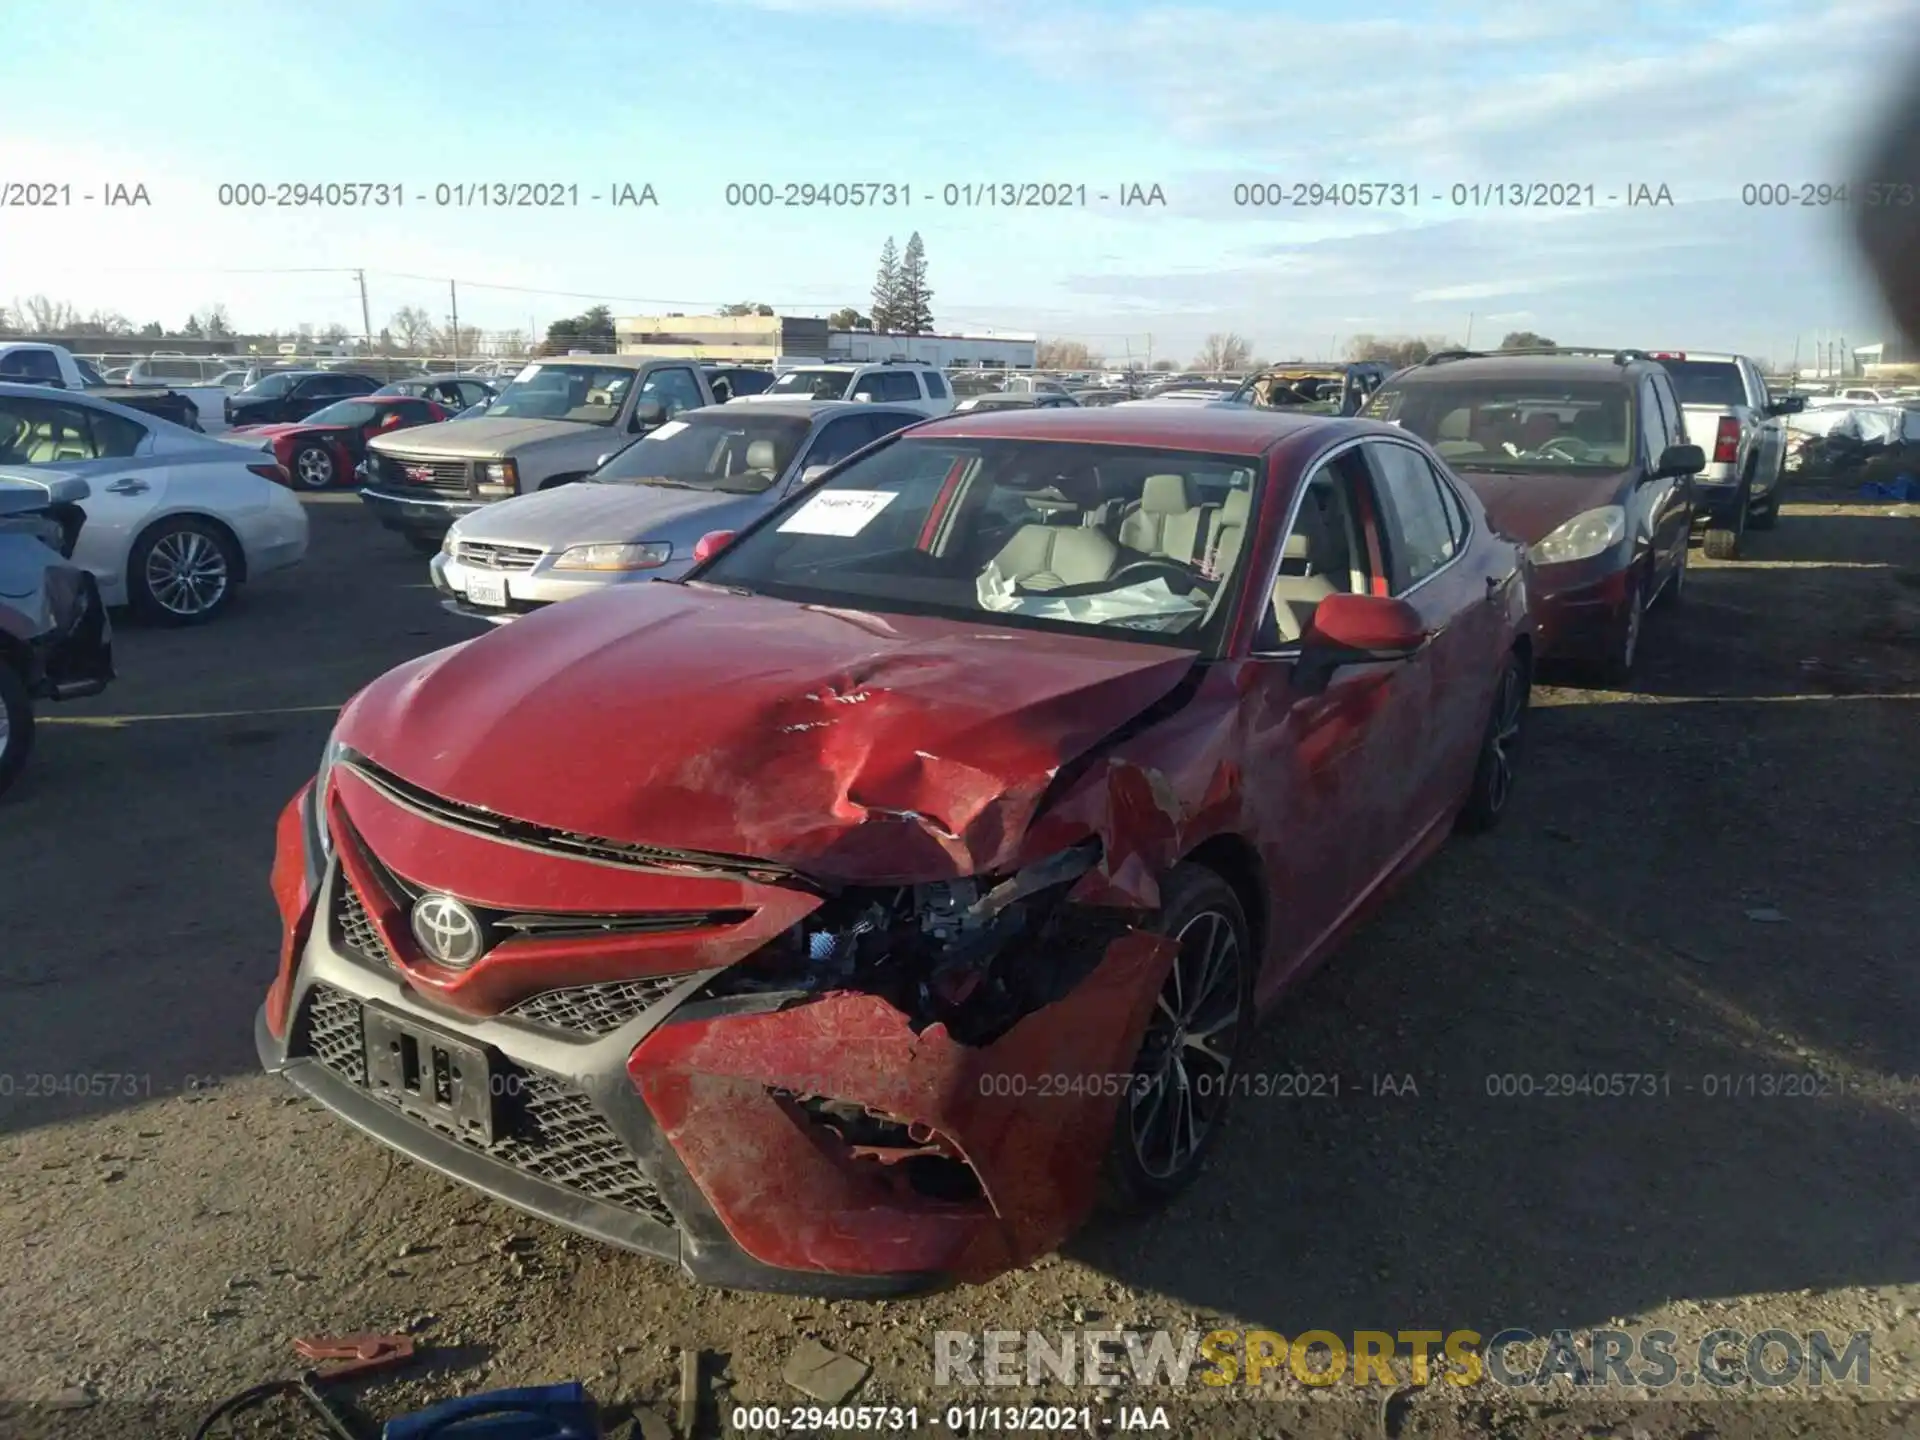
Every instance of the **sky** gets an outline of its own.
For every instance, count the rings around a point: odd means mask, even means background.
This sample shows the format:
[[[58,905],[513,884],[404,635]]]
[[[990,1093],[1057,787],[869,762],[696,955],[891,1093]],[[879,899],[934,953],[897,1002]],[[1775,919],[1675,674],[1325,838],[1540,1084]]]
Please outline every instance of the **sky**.
[[[1845,239],[1843,206],[1801,203],[1803,186],[1840,186],[1904,49],[1920,36],[1920,0],[1387,0],[1355,6],[1108,0],[688,0],[598,7],[174,0],[132,22],[127,0],[10,0],[0,79],[0,202],[24,184],[69,186],[67,205],[0,208],[0,306],[31,295],[172,325],[218,301],[239,330],[362,325],[360,269],[375,330],[403,305],[446,318],[454,280],[462,325],[535,330],[601,301],[618,315],[699,310],[750,299],[799,315],[868,304],[881,244],[922,234],[938,329],[1021,329],[1083,342],[1110,359],[1189,359],[1210,333],[1236,332],[1265,358],[1329,355],[1363,332],[1489,344],[1520,328],[1567,343],[1740,350],[1783,363],[1839,339],[1862,346],[1891,334]],[[343,183],[385,185],[400,201],[354,209],[223,204],[222,188]],[[728,186],[895,186],[891,207],[730,205]],[[505,210],[460,197],[495,182],[544,183],[577,203]],[[1014,209],[979,202],[1004,182],[1050,183],[1076,204]],[[1354,204],[1292,203],[1296,187],[1318,187]],[[106,205],[113,186],[144,186],[149,204]],[[655,204],[611,204],[624,185]]]

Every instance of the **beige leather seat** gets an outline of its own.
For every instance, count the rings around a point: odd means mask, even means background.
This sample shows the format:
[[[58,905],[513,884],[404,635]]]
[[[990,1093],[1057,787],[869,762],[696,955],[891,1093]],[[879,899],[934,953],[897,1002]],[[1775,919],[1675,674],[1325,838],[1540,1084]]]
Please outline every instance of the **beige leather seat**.
[[[774,442],[767,440],[750,441],[746,448],[745,458],[746,472],[771,477],[777,467],[777,451]]]
[[[1141,501],[1120,523],[1119,544],[1144,554],[1193,563],[1200,561],[1214,507],[1194,505],[1185,476],[1177,474],[1149,475],[1143,483]]]
[[[1280,574],[1273,587],[1272,602],[1279,639],[1284,645],[1299,641],[1321,599],[1349,588],[1345,536],[1335,537],[1336,516],[1323,507],[1322,495],[1310,491],[1300,508],[1295,530],[1287,542]]]
[[[1251,502],[1251,491],[1234,489],[1210,519],[1206,569],[1210,574],[1223,577],[1231,573],[1244,543]]]
[[[1043,591],[1104,580],[1116,570],[1122,551],[1105,534],[1089,528],[1033,524],[1020,527],[991,562],[1010,580],[1027,591]]]

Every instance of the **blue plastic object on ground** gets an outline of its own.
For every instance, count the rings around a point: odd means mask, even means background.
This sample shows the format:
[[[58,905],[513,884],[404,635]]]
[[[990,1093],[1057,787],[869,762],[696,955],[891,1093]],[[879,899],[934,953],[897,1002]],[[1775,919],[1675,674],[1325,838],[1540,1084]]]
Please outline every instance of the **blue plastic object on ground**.
[[[1861,486],[1863,495],[1876,498],[1885,498],[1903,502],[1920,501],[1920,478],[1903,472],[1891,482],[1868,481]]]
[[[596,1406],[580,1381],[552,1385],[502,1389],[454,1399],[388,1421],[382,1430],[382,1440],[603,1440]]]

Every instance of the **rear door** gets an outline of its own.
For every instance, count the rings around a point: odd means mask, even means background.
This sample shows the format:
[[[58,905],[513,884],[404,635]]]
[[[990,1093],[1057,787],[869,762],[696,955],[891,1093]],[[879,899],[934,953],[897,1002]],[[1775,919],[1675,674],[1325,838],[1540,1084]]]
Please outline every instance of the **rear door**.
[[[87,479],[91,493],[80,505],[86,517],[74,556],[75,562],[94,573],[110,604],[121,601],[126,556],[133,539],[166,498],[166,466],[139,455],[149,434],[143,425],[114,413],[62,399],[0,397],[0,464],[25,464]]]
[[[1372,479],[1373,521],[1384,556],[1388,593],[1414,606],[1431,638],[1420,652],[1397,666],[1394,703],[1385,722],[1392,735],[1392,766],[1379,777],[1395,799],[1375,862],[1380,876],[1397,864],[1435,822],[1444,819],[1465,795],[1490,710],[1502,624],[1484,557],[1469,561],[1468,509],[1421,449],[1395,439],[1376,438],[1362,442]]]

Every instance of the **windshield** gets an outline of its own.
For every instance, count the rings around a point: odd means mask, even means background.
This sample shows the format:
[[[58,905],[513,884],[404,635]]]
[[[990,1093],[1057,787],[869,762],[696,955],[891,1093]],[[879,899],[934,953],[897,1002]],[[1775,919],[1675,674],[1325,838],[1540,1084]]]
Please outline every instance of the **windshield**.
[[[1255,519],[1251,514],[1257,460],[1160,449],[1039,440],[928,437],[897,440],[786,502],[697,573],[697,579],[799,602],[893,613],[938,615],[998,626],[1086,632],[1201,651],[1221,629]]]
[[[1624,383],[1499,380],[1382,388],[1362,411],[1364,417],[1397,425],[1427,440],[1451,465],[1465,470],[1624,469],[1633,462],[1633,433],[1629,389]]]
[[[385,407],[379,407],[362,400],[350,400],[335,403],[316,412],[309,417],[306,423],[318,426],[363,426],[371,423],[379,417]]]
[[[494,400],[487,411],[490,418],[526,418],[562,420],[606,426],[614,423],[637,373],[635,369],[582,363],[542,363],[527,366]]]
[[[292,385],[293,377],[285,372],[267,375],[243,392],[246,397],[273,398],[284,396]]]
[[[1721,409],[1746,405],[1745,388],[1738,366],[1730,362],[1678,361],[1661,361],[1670,378],[1681,405],[1710,405]]]
[[[776,379],[762,394],[826,400],[835,400],[844,398],[852,377],[850,372],[811,369],[790,371]]]
[[[808,418],[796,416],[742,416],[731,412],[725,415],[702,415],[666,422],[625,450],[590,477],[594,483],[652,485],[746,494],[765,492],[784,472],[811,427]]]

